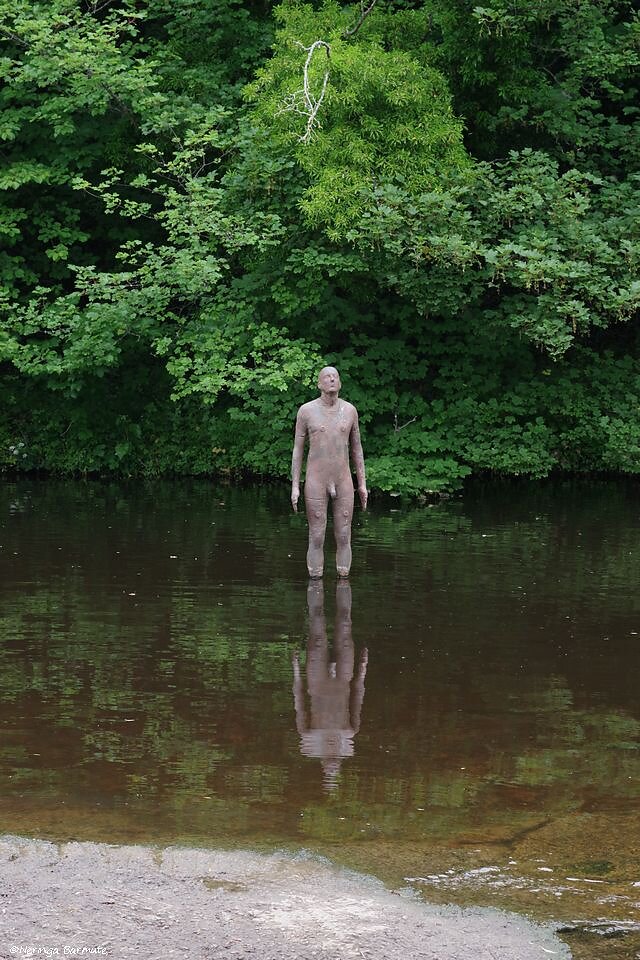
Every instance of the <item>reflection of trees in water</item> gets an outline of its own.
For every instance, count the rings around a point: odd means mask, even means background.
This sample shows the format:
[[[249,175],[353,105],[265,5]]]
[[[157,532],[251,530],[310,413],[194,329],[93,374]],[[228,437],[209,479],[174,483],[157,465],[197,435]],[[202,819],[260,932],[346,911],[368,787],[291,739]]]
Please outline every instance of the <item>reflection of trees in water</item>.
[[[485,486],[481,497],[437,504],[430,509],[415,507],[369,519],[358,532],[358,539],[376,570],[389,568],[389,560],[397,561],[399,544],[404,562],[402,577],[411,576],[411,566],[421,562],[430,572],[430,589],[437,589],[442,581],[460,586],[483,584],[508,596],[523,590],[529,599],[538,598],[574,615],[576,597],[580,600],[580,615],[583,620],[608,618],[613,622],[630,611],[640,611],[640,595],[630,587],[640,580],[640,525],[637,519],[637,489],[632,482],[566,481],[560,484],[524,485],[492,483]]]
[[[483,497],[360,517],[357,537],[369,575],[387,584],[393,561],[404,560],[401,573],[405,581],[428,573],[436,590],[443,580],[455,584],[496,583],[492,567],[499,566],[499,588],[506,596],[523,590],[529,598],[540,597],[573,615],[575,597],[580,596],[581,616],[615,619],[627,610],[640,611],[640,597],[629,586],[640,581],[640,542],[635,504],[638,492],[627,483],[578,483],[527,488],[508,484]],[[279,591],[281,599],[294,612],[298,601],[286,583],[272,577],[272,571],[282,569],[283,557],[299,549],[300,528],[292,517],[283,525],[286,496],[271,488],[245,490],[183,479],[179,483],[149,482],[138,484],[19,481],[0,486],[0,516],[6,516],[14,503],[21,503],[21,513],[12,520],[18,542],[31,523],[40,526],[46,548],[28,557],[32,580],[55,572],[54,561],[83,559],[82,574],[92,578],[92,590],[105,590],[101,575],[122,569],[130,560],[131,544],[142,544],[147,555],[140,580],[146,585],[175,581],[176,574],[188,583],[206,567],[208,575],[242,573]],[[5,564],[0,591],[22,591],[22,579],[11,580],[19,564]],[[215,603],[201,597],[200,613],[215,614]],[[124,544],[130,549],[115,560],[112,553]],[[237,617],[226,617],[227,629],[232,629]]]
[[[150,650],[136,623],[98,621],[78,581],[75,599],[51,588],[14,598],[0,618],[0,714],[6,734],[16,726],[17,735],[6,738],[0,766],[13,772],[6,792],[27,790],[56,798],[101,791],[131,803],[151,801],[182,824],[182,830],[246,831],[256,824],[256,803],[266,818],[287,816],[287,804],[296,809],[289,829],[315,837],[362,836],[362,829],[383,837],[454,836],[500,824],[509,829],[589,803],[591,808],[638,801],[640,723],[627,713],[609,709],[576,710],[573,693],[563,677],[488,673],[475,677],[474,702],[464,701],[466,688],[453,689],[417,670],[417,661],[403,678],[387,670],[383,688],[367,682],[368,718],[355,758],[343,767],[335,797],[344,820],[337,820],[337,808],[304,803],[304,823],[293,823],[300,809],[294,798],[311,790],[308,778],[302,783],[289,737],[291,644],[239,640],[224,633],[224,611],[206,622],[193,599],[173,598],[161,642]],[[332,658],[320,598],[311,595],[307,663],[300,679],[311,696],[300,728],[302,752],[328,762],[328,782],[353,747],[364,693],[364,664],[356,666],[346,592],[338,595]]]
[[[353,737],[359,732],[368,654],[366,648],[362,651],[356,669],[351,617],[352,596],[350,582],[338,580],[336,591],[336,611],[333,643],[329,644],[324,609],[324,589],[322,581],[311,580],[308,587],[309,635],[306,654],[306,673],[309,708],[305,706],[304,687],[297,650],[293,658],[294,683],[293,687],[297,728],[300,735],[300,749],[303,756],[321,759],[325,788],[335,789],[343,759],[354,755]]]
[[[294,639],[305,632],[299,585],[276,575],[288,533],[265,493],[242,500],[237,491],[162,484],[139,509],[122,485],[88,485],[87,500],[75,485],[30,486],[29,508],[10,523],[38,523],[48,552],[4,562],[0,593],[0,715],[6,735],[0,761],[9,798],[26,789],[64,798],[70,791],[103,790],[127,802],[147,797],[185,822],[245,829],[262,809],[265,817],[291,816],[290,831],[298,831],[300,807],[319,784],[296,754],[291,725],[291,657]],[[524,820],[550,811],[637,801],[639,725],[631,710],[618,708],[620,691],[637,685],[636,672],[603,640],[597,670],[608,670],[618,685],[596,682],[597,702],[576,682],[594,647],[552,659],[553,642],[522,636],[512,620],[498,621],[490,602],[465,612],[456,585],[467,584],[466,599],[484,601],[469,585],[484,576],[492,592],[546,595],[558,613],[610,624],[637,606],[637,595],[620,596],[640,575],[640,537],[612,506],[586,497],[575,518],[524,510],[513,525],[507,504],[500,524],[460,503],[363,519],[357,542],[371,553],[357,621],[376,655],[367,677],[367,721],[354,758],[343,766],[338,789],[321,801],[327,830],[361,830],[369,821],[382,836],[454,835],[474,823]],[[226,549],[236,550],[231,572],[249,570],[251,580],[220,596],[212,568],[226,576]],[[385,646],[379,618],[389,608],[400,648]],[[358,730],[355,710],[345,722],[344,689],[338,730]],[[594,502],[608,524],[607,537],[595,537]],[[388,575],[392,555],[402,593],[397,601]],[[420,634],[415,624],[437,611],[431,634]],[[315,821],[305,804],[304,829],[321,831],[319,810]],[[257,504],[255,524],[247,536],[244,525]],[[351,818],[336,824],[334,802]],[[494,655],[497,630],[507,657]],[[341,763],[342,747],[322,759]],[[464,614],[470,627],[466,633],[456,627]],[[537,612],[529,599],[526,617]],[[333,634],[340,644],[340,618]]]

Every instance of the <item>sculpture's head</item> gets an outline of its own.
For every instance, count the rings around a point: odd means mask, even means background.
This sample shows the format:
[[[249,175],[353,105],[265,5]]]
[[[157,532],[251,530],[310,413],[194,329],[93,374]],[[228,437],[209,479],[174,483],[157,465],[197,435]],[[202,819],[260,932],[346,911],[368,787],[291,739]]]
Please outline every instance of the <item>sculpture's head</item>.
[[[322,393],[338,392],[341,388],[341,383],[339,374],[336,368],[331,366],[323,367],[318,376],[318,388]]]
[[[332,758],[322,760],[323,786],[326,792],[331,793],[335,791],[339,784],[341,770],[342,758]]]

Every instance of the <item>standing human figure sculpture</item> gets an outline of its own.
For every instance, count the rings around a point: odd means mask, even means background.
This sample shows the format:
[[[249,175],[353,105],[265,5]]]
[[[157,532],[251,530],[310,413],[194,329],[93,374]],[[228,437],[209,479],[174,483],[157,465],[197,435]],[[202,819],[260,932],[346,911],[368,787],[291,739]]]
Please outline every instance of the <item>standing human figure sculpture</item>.
[[[351,526],[354,504],[354,490],[350,464],[350,454],[356,476],[357,486],[362,508],[366,509],[368,497],[363,451],[360,437],[357,410],[352,404],[340,398],[341,381],[337,369],[328,365],[320,371],[318,378],[320,397],[301,406],[297,413],[292,463],[292,482],[291,503],[296,513],[300,494],[300,479],[306,439],[309,443],[304,493],[305,505],[309,528],[307,567],[310,578],[322,578],[324,566],[324,543],[327,519],[328,500],[332,500],[334,533],[336,544],[336,569],[339,577],[348,577],[352,560],[351,541]]]

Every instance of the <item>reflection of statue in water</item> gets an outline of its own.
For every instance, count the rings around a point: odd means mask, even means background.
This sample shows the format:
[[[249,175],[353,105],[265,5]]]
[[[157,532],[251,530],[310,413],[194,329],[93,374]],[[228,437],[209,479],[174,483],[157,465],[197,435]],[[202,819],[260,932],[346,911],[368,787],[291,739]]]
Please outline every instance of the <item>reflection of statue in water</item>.
[[[309,577],[322,578],[324,563],[324,542],[327,519],[327,505],[329,497],[333,502],[333,523],[337,550],[336,561],[338,575],[344,577],[349,575],[351,564],[351,525],[354,502],[354,491],[349,459],[351,452],[362,509],[366,509],[368,496],[362,447],[360,439],[357,410],[353,405],[339,398],[341,384],[338,372],[334,367],[325,367],[320,372],[318,382],[320,397],[301,406],[297,414],[292,465],[292,506],[296,513],[300,492],[300,479],[305,440],[310,440],[304,492],[309,531],[307,562]]]
[[[352,756],[354,751],[353,737],[359,732],[361,711],[365,688],[364,683],[368,659],[367,649],[362,650],[354,678],[355,659],[351,628],[351,587],[347,580],[339,580],[336,589],[336,618],[332,654],[329,649],[324,612],[324,596],[322,582],[310,581],[307,593],[310,625],[306,662],[307,685],[309,697],[309,713],[305,708],[304,686],[297,651],[293,658],[294,683],[293,688],[297,728],[300,735],[300,749],[304,756],[321,759],[326,787],[332,789],[335,784],[343,758]]]

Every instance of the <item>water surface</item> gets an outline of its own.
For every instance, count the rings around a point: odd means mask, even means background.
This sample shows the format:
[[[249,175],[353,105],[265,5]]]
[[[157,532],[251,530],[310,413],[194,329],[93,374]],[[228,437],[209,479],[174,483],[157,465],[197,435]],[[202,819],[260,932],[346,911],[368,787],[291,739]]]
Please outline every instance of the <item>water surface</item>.
[[[502,905],[575,926],[617,922],[616,938],[569,933],[575,956],[632,957],[636,949],[640,874],[639,750],[640,514],[638,485],[609,482],[475,488],[463,499],[420,508],[385,500],[354,520],[354,568],[349,585],[338,585],[329,561],[323,585],[308,585],[304,562],[306,534],[304,517],[290,515],[284,487],[241,490],[200,481],[141,484],[4,480],[0,487],[0,830],[50,838],[304,848],[402,885],[408,882],[430,899]]]

